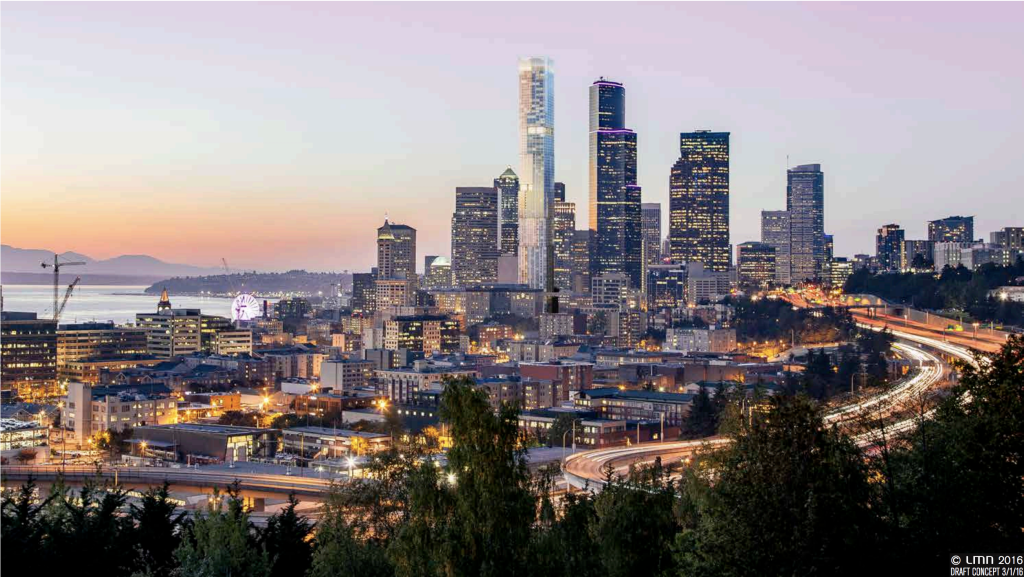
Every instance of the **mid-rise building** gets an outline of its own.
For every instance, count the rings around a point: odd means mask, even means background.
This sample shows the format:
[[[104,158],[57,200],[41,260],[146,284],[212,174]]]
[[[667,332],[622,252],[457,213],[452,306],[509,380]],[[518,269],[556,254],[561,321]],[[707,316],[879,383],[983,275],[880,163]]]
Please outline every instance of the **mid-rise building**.
[[[482,286],[497,283],[498,277],[499,235],[498,226],[499,218],[498,189],[493,187],[456,187],[456,208],[452,218],[451,239],[452,261],[451,266],[452,284],[457,287]]]
[[[787,210],[790,215],[790,274],[792,283],[819,278],[822,274],[826,261],[824,222],[824,175],[819,164],[808,164],[795,167],[787,171]]]
[[[647,273],[646,294],[646,302],[648,311],[657,311],[685,306],[686,300],[687,272],[685,264],[665,264],[663,265],[649,265]]]
[[[549,290],[553,284],[552,227],[555,167],[554,146],[554,77],[553,62],[546,57],[520,58],[518,67],[519,87],[519,109],[518,113],[520,170],[519,175],[519,282],[536,289]]]
[[[21,398],[32,399],[54,395],[57,391],[57,322],[51,319],[38,319],[36,313],[3,311],[0,315],[0,382],[4,391],[13,391]]]
[[[888,271],[898,271],[902,269],[905,258],[903,253],[905,246],[905,232],[896,224],[887,224],[878,229],[876,237],[876,256],[881,270]]]
[[[153,313],[137,313],[136,318],[136,325],[146,331],[148,353],[158,357],[169,358],[181,355],[188,355],[202,351],[202,315],[200,309],[175,309],[171,307],[167,291],[163,290],[157,312]]]
[[[374,362],[369,360],[345,359],[326,359],[320,365],[320,389],[331,389],[337,393],[350,393],[369,384],[376,366]]]
[[[399,316],[384,322],[384,348],[392,350],[405,349],[412,351],[422,352],[427,355],[440,355],[458,352],[460,347],[460,329],[458,321],[444,315],[419,315],[417,316]]]
[[[934,242],[927,240],[906,240],[904,241],[902,270],[911,270],[914,266],[915,260],[924,268],[932,269],[932,265],[934,248]]]
[[[697,262],[714,271],[728,271],[731,261],[729,237],[729,132],[696,131],[680,134],[680,158],[672,168],[670,178],[670,225],[671,257],[674,262],[685,263]]]
[[[382,227],[377,229],[377,279],[392,279],[396,278],[409,279],[415,278],[416,272],[415,266],[416,258],[416,229],[406,225],[391,223],[386,219]]]
[[[432,259],[425,270],[425,287],[428,290],[445,289],[451,288],[453,276],[451,262],[447,257],[439,256]]]
[[[643,253],[642,238],[641,192],[637,182],[637,134],[625,126],[625,89],[621,83],[609,81],[602,78],[592,84],[589,89],[590,101],[589,129],[590,153],[589,229],[592,235],[591,258],[591,274],[625,273],[634,287],[640,287],[642,283]]]
[[[375,310],[375,279],[373,273],[353,273],[352,278],[352,295],[350,303],[353,314],[362,315],[371,315]]]
[[[934,243],[947,242],[970,243],[975,241],[974,234],[974,229],[973,216],[952,216],[928,222],[928,240]]]
[[[108,358],[147,354],[147,339],[145,330],[138,327],[116,325],[112,322],[87,322],[84,323],[61,324],[57,331],[57,364],[61,365],[71,361],[93,358]]]
[[[518,254],[519,237],[518,232],[519,208],[519,196],[520,190],[519,179],[510,165],[499,177],[494,180],[494,187],[498,193],[499,216],[498,226],[499,248],[500,255],[510,255],[514,256]]]
[[[416,305],[416,281],[414,276],[413,278],[380,278],[375,281],[374,305],[375,311],[384,311],[393,307],[408,307]]]
[[[629,293],[631,286],[629,277],[624,272],[596,274],[592,279],[591,291],[592,303],[596,306],[613,306],[623,310],[628,308]]]
[[[571,313],[542,313],[539,318],[539,334],[541,339],[552,339],[565,336],[572,336],[575,332],[574,315]]]
[[[737,345],[735,329],[710,328],[706,329],[677,329],[673,328],[666,330],[664,349],[671,351],[680,351],[685,353],[696,352],[706,352],[725,353],[734,351]]]
[[[829,286],[842,288],[847,280],[854,273],[854,262],[851,261],[844,257],[835,257],[828,264],[826,276],[824,280]]]
[[[589,230],[575,230],[573,236],[571,274],[571,285],[573,293],[586,293],[590,291],[591,280],[590,267],[590,240],[591,236]]]
[[[991,244],[1010,249],[1024,250],[1024,227],[1007,227],[990,233],[990,240]]]
[[[764,288],[776,282],[776,257],[775,248],[767,243],[757,242],[746,242],[737,246],[737,270],[739,281],[745,284]]]
[[[171,424],[177,422],[177,401],[166,386],[158,384],[148,385],[98,386],[74,381],[69,383],[63,418],[65,425],[74,432],[76,441],[84,444],[87,438],[109,431],[122,431],[127,428],[135,429],[141,426]]]

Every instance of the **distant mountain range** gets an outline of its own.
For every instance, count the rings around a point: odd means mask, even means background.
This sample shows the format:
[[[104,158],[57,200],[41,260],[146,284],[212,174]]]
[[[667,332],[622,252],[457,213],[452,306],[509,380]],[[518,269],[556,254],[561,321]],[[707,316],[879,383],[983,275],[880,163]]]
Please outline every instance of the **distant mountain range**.
[[[97,259],[75,252],[60,253],[61,261],[82,261],[87,265],[70,267],[63,272],[61,276],[110,275],[121,275],[131,277],[161,277],[198,276],[223,273],[222,269],[211,267],[200,267],[182,264],[168,263],[147,255],[123,255],[108,259]],[[0,269],[5,273],[49,273],[50,271],[41,267],[42,262],[52,263],[54,252],[40,249],[23,249],[4,244],[0,246]]]

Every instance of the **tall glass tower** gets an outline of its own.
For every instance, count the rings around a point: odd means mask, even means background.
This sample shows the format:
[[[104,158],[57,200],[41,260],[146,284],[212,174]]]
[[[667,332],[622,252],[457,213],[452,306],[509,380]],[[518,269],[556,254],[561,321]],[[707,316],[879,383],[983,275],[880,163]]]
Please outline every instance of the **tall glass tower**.
[[[670,178],[670,231],[671,259],[678,263],[701,262],[706,269],[719,272],[728,271],[731,259],[729,240],[729,142],[730,134],[726,132],[695,131],[680,134],[680,158],[672,168]]]
[[[494,186],[498,193],[499,213],[498,229],[499,245],[499,251],[501,255],[517,255],[519,242],[518,226],[519,214],[519,179],[510,165],[499,177],[494,180]]]
[[[519,78],[519,112],[518,116],[520,149],[519,236],[519,281],[532,287],[553,291],[553,260],[552,225],[554,206],[554,74],[552,61],[544,57],[520,58],[518,70]]]
[[[633,288],[640,288],[643,266],[641,202],[640,187],[636,185],[637,165],[637,134],[625,127],[625,89],[621,83],[609,81],[601,78],[590,86],[590,162],[589,227],[592,239],[591,272],[593,276],[609,273],[625,273]]]
[[[825,256],[824,210],[824,176],[819,164],[809,164],[795,167],[787,171],[787,210],[790,214],[791,238],[790,256],[791,266],[791,282],[796,283],[811,279],[819,278],[824,274]]]

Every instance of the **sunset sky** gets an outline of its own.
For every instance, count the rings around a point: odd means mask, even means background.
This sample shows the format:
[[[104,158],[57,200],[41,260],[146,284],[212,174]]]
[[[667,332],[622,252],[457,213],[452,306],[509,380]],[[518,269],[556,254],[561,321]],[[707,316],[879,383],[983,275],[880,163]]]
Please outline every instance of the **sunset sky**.
[[[925,238],[925,221],[955,214],[974,215],[977,237],[999,227],[1024,225],[1024,4],[727,4],[499,3],[476,4],[76,3],[3,3],[2,8],[2,156],[0,241],[19,247],[78,251],[97,258],[144,253],[169,261],[211,266],[224,257],[234,266],[260,269],[367,270],[374,262],[374,230],[385,216],[419,229],[418,254],[448,254],[455,186],[486,186],[510,164],[518,171],[516,120],[518,56],[551,56],[556,66],[556,180],[566,182],[568,200],[577,202],[577,229],[587,222],[587,86],[600,75],[626,84],[628,126],[639,133],[639,179],[645,202],[662,202],[667,221],[668,181],[681,130],[706,129],[732,132],[731,243],[758,240],[760,210],[785,208],[785,167],[819,162],[826,174],[826,232],[834,234],[837,256],[874,251],[874,230],[890,221],[903,225],[909,238]]]

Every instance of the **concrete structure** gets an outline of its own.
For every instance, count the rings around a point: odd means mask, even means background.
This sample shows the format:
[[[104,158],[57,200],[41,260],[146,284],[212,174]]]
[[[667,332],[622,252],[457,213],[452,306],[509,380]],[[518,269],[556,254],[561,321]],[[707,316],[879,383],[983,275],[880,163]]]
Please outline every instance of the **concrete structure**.
[[[678,427],[682,425],[692,406],[693,395],[689,394],[669,393],[631,390],[621,390],[617,388],[600,388],[581,391],[575,402],[577,407],[595,412],[602,418],[619,421],[625,420],[632,421],[664,422],[666,426]]]
[[[76,440],[84,446],[89,437],[111,430],[120,431],[128,427],[133,429],[146,425],[175,423],[177,419],[177,400],[172,397],[169,388],[163,385],[92,386],[86,383],[70,382],[68,388],[62,420],[66,427],[74,431]]]
[[[951,216],[949,217],[928,222],[928,240],[934,243],[972,243],[976,240],[974,236],[974,227],[973,216]]]
[[[736,349],[737,343],[735,329],[683,329],[671,328],[666,330],[664,349],[670,351],[678,351],[686,353],[695,352],[730,352]]]
[[[110,358],[147,354],[147,338],[145,329],[128,326],[118,326],[111,322],[87,322],[85,323],[61,324],[57,330],[57,362],[58,366],[71,361],[93,358]]]
[[[416,275],[416,230],[406,225],[390,223],[386,218],[383,226],[377,229],[377,279],[414,279]]]
[[[3,311],[0,315],[0,382],[4,391],[12,391],[22,398],[31,399],[48,396],[57,393],[57,323],[50,319],[38,319],[35,313]]]
[[[366,387],[372,378],[376,365],[373,361],[367,360],[343,359],[327,359],[320,366],[320,389],[330,389],[337,392],[351,392],[358,388]]]

